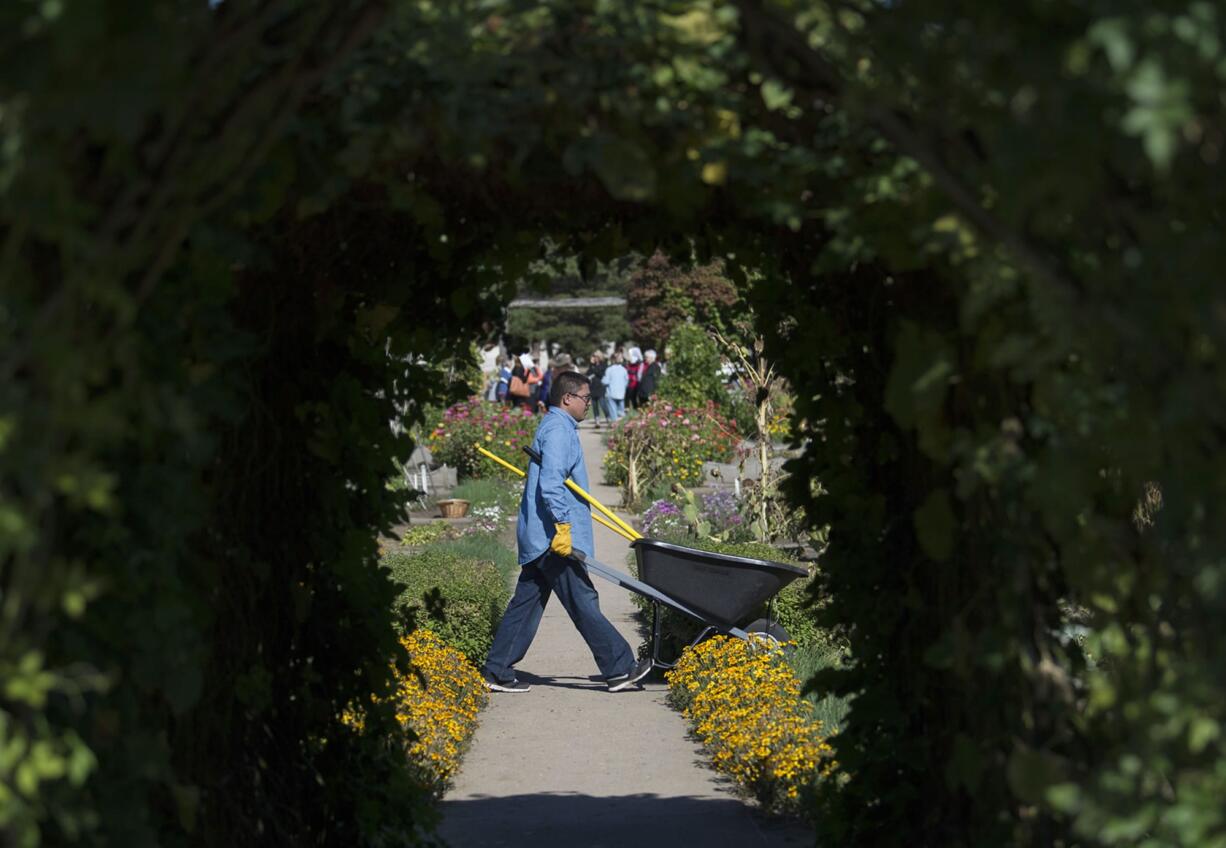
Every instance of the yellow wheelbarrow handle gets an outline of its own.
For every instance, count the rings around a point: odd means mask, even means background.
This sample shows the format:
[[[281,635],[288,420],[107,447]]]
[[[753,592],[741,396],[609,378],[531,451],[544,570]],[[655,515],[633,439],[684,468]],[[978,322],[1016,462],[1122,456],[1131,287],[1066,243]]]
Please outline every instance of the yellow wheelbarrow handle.
[[[605,519],[600,514],[594,514],[591,518],[630,541],[640,537],[631,530],[627,530]],[[476,442],[475,447],[480,453],[521,477],[526,476],[525,472],[489,451]],[[586,496],[582,489],[568,479],[567,484],[574,490],[582,496]],[[620,519],[617,524],[621,524]]]
[[[582,497],[622,529],[622,535],[632,540],[640,539],[644,537],[632,528],[619,517],[572,480],[568,478],[565,482],[570,489]],[[523,449],[534,462],[541,463],[541,455],[531,447],[525,446]]]

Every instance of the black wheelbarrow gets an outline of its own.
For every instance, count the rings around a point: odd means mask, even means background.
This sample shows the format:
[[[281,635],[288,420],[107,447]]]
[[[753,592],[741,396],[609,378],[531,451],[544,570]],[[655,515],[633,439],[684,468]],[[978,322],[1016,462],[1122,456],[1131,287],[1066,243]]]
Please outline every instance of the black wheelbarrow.
[[[755,633],[779,643],[791,641],[786,631],[773,617],[773,598],[794,580],[808,576],[808,571],[799,566],[700,550],[643,537],[572,480],[567,480],[566,485],[604,515],[593,514],[593,519],[629,540],[636,553],[640,580],[576,551],[571,555],[591,572],[652,600],[651,659],[654,666],[667,669],[676,665],[660,658],[662,605],[678,611],[705,625],[690,645],[695,645],[716,632],[747,640]],[[520,476],[525,473],[476,443],[479,452]],[[524,446],[524,450],[534,462],[541,463],[539,452]],[[765,603],[768,615],[763,619],[756,615]]]
[[[698,550],[648,538],[637,538],[630,544],[635,550],[640,578],[636,579],[577,551],[573,554],[588,570],[622,587],[646,597],[652,601],[651,658],[655,667],[672,668],[675,663],[663,660],[660,656],[662,606],[672,608],[706,625],[690,645],[695,645],[713,633],[721,633],[747,640],[754,634],[780,642],[789,641],[789,636],[773,617],[773,598],[794,580],[808,576],[807,570],[795,565]],[[757,615],[765,604],[768,610],[765,619]]]

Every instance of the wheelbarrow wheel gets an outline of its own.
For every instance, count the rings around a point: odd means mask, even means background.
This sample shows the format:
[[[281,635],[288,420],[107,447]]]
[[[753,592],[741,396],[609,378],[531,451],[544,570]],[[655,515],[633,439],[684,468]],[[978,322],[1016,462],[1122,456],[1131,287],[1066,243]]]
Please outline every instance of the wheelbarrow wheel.
[[[759,638],[764,638],[782,647],[785,653],[790,654],[794,653],[796,646],[789,633],[779,622],[769,620],[765,618],[760,618],[747,625],[744,629],[746,633]]]

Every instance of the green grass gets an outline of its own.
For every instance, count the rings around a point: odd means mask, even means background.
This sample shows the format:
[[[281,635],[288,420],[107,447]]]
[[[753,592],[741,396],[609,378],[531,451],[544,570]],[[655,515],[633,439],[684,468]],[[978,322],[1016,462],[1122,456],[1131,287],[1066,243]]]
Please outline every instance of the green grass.
[[[499,506],[507,513],[513,513],[517,510],[523,488],[522,482],[501,480],[493,478],[470,478],[463,480],[453,491],[449,497],[470,501],[470,509],[493,505]]]
[[[473,533],[451,540],[441,540],[422,547],[423,551],[438,551],[467,559],[492,561],[505,581],[509,581],[520,572],[516,553],[494,534],[486,533]]]
[[[841,646],[819,643],[798,649],[790,658],[790,663],[802,682],[806,683],[816,672],[831,668],[839,668],[844,661],[846,654]],[[833,735],[842,729],[844,721],[849,710],[849,702],[846,698],[809,690],[804,696],[814,704],[814,717],[822,722],[827,735]]]

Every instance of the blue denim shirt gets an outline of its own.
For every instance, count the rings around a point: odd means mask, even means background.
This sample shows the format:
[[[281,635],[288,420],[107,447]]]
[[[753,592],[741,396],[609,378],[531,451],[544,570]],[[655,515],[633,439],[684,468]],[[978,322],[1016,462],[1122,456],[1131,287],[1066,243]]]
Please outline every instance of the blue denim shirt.
[[[557,523],[571,523],[572,547],[591,557],[594,551],[591,506],[564,485],[568,476],[585,490],[589,489],[587,472],[574,418],[560,407],[551,407],[538,426],[532,445],[541,455],[543,463],[530,462],[518,517],[517,530],[518,561],[520,566],[536,560],[548,550]]]

